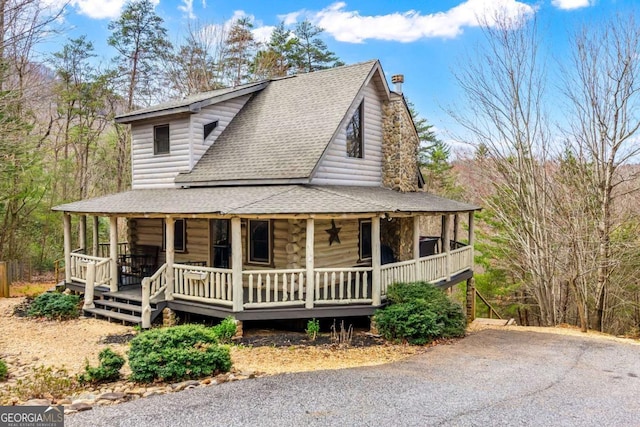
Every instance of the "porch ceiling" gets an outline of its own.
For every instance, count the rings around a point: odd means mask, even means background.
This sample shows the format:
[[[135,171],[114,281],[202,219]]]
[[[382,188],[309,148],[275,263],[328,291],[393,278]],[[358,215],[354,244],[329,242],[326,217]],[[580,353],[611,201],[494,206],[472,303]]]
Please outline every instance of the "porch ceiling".
[[[403,193],[379,187],[327,186],[297,185],[275,185],[273,186],[253,186],[159,189],[134,190],[57,206],[52,210],[76,213],[114,215],[166,215],[170,214],[181,215],[210,214],[217,215],[262,215],[380,213],[440,213],[467,212],[481,209],[480,207],[443,198],[425,192]]]

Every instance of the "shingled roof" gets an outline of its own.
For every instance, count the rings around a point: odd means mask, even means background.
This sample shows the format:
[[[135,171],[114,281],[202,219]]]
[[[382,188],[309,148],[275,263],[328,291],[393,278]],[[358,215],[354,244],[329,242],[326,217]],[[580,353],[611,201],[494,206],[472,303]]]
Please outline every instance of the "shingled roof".
[[[223,183],[270,182],[302,182],[310,177],[325,150],[337,133],[341,123],[363,87],[377,69],[383,75],[378,61],[369,61],[362,63],[273,80],[263,89],[256,92],[190,172],[178,175],[175,180],[177,184],[185,186],[218,185]]]
[[[441,213],[468,212],[481,209],[477,206],[442,198],[425,192],[402,193],[381,187],[286,185],[266,186],[212,187],[181,189],[157,189],[135,190],[56,206],[53,210],[89,214],[156,215],[187,215],[208,214],[231,215],[270,214],[276,215],[307,214],[390,213],[396,212],[409,213]]]

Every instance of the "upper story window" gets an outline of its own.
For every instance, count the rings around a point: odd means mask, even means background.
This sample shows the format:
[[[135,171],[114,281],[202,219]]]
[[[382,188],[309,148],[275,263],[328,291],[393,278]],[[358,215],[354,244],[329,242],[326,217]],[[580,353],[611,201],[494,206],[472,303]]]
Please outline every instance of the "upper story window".
[[[203,140],[206,140],[207,138],[213,131],[217,126],[219,121],[216,121],[205,124],[203,128]]]
[[[347,124],[346,135],[346,148],[348,157],[359,158],[363,158],[363,105],[364,101],[362,101]]]
[[[154,154],[167,154],[170,152],[169,129],[169,124],[154,126]]]
[[[271,264],[272,260],[272,233],[271,222],[267,220],[248,220],[248,230],[247,234],[248,238],[248,263],[265,264]]]

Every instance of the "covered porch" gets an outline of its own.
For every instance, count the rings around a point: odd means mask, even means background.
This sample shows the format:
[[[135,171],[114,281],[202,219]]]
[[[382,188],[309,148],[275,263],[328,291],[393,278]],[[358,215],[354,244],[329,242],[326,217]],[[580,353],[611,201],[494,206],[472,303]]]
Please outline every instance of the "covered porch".
[[[195,213],[91,212],[85,202],[81,210],[64,209],[65,263],[65,286],[85,293],[85,310],[91,312],[100,297],[126,292],[139,303],[136,316],[143,327],[150,327],[155,308],[164,306],[180,311],[216,317],[232,316],[239,320],[363,316],[372,314],[386,302],[388,287],[395,282],[428,281],[445,288],[471,278],[473,273],[473,216],[475,207],[459,203],[444,210],[442,204],[429,211],[422,206],[414,212],[345,206],[342,212],[309,212],[295,206],[288,208],[296,212],[219,212]],[[123,272],[133,256],[148,260],[139,271],[139,285],[123,281]],[[101,215],[109,218],[109,243],[99,241],[98,219]],[[118,235],[118,218],[128,220],[127,243],[122,243]],[[72,215],[77,216],[79,249],[72,250]],[[438,225],[439,233],[423,232],[425,218]],[[87,218],[93,221],[92,246],[88,249]],[[228,229],[226,238],[219,239],[219,223]],[[144,247],[156,254],[134,252]],[[264,223],[266,228],[262,236],[259,229]],[[207,253],[197,248],[206,246]],[[390,190],[381,189],[386,196]]]

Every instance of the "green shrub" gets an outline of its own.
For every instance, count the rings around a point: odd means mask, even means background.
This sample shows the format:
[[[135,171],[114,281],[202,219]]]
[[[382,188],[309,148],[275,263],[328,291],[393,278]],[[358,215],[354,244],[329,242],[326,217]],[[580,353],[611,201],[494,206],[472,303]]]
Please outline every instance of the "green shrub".
[[[5,362],[1,359],[0,360],[0,381],[3,381],[7,379],[8,373],[8,368]]]
[[[227,372],[231,367],[231,360],[228,347],[219,345],[217,336],[213,329],[200,325],[182,325],[169,328],[151,330],[141,333],[131,340],[128,356],[130,367],[132,371],[130,379],[137,382],[151,382],[158,379],[168,381],[198,378],[218,372]]]
[[[99,367],[91,367],[87,361],[84,373],[78,376],[79,383],[91,383],[95,384],[112,381],[117,381],[120,377],[120,370],[125,362],[123,357],[107,347],[99,353]]]
[[[34,299],[28,311],[28,315],[32,317],[44,317],[48,319],[66,320],[79,317],[79,312],[78,305],[80,300],[80,296],[63,294],[64,293],[48,292],[40,295]]]
[[[212,328],[214,334],[217,338],[218,342],[223,343],[230,343],[233,337],[236,333],[237,328],[235,319],[230,316],[222,320],[220,324],[216,325]]]
[[[320,324],[319,320],[315,319],[310,319],[307,323],[307,327],[305,331],[308,337],[311,341],[315,341],[320,331]]]
[[[390,286],[387,293],[390,304],[385,309],[375,311],[375,321],[381,334],[388,340],[397,341],[406,341],[412,344],[421,345],[428,343],[439,337],[455,337],[464,335],[466,324],[466,320],[461,306],[448,298],[445,293],[429,283],[424,282],[398,283]]]

